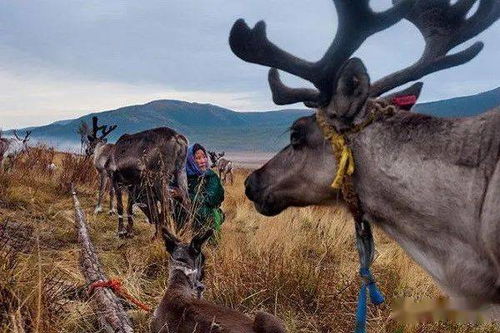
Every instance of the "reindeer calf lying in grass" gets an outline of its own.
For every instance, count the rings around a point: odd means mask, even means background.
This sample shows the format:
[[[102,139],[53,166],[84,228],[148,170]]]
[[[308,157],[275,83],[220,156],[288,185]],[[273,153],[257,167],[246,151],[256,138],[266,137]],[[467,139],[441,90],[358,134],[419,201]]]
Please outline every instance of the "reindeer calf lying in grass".
[[[277,333],[286,332],[285,328],[277,318],[265,312],[258,312],[253,320],[249,317],[235,310],[213,304],[200,298],[204,287],[202,281],[204,274],[204,264],[205,258],[201,250],[203,243],[212,236],[213,231],[211,230],[194,237],[189,244],[183,244],[163,227],[162,233],[167,251],[170,253],[170,273],[168,287],[158,307],[154,313],[150,325],[151,332],[157,333],[161,332],[168,333],[216,332],[261,333]]]

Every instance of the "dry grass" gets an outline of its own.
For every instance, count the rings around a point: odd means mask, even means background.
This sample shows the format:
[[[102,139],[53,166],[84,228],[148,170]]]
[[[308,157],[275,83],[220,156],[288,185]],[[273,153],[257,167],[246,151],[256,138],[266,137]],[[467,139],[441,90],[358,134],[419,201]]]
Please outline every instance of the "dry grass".
[[[105,215],[93,216],[92,210],[96,197],[96,179],[87,161],[70,155],[59,155],[54,157],[60,167],[54,175],[19,166],[8,173],[0,173],[0,228],[4,233],[0,235],[0,331],[19,331],[20,325],[33,332],[99,332],[98,323],[90,303],[82,297],[84,282],[78,266],[78,245],[74,228],[72,201],[66,186],[72,181],[79,183],[80,200],[86,209],[90,233],[109,277],[119,277],[131,294],[154,307],[163,295],[167,280],[167,256],[160,241],[150,242],[154,229],[139,216],[135,225],[136,237],[129,240],[120,240],[116,235],[116,218]],[[288,210],[276,217],[268,218],[259,215],[243,194],[243,181],[248,171],[238,170],[234,185],[227,187],[224,207],[227,217],[219,244],[205,249],[208,257],[205,298],[250,314],[258,310],[266,310],[282,318],[290,332],[352,332],[357,294],[359,286],[357,255],[354,247],[353,224],[347,212],[341,207],[314,207]],[[400,248],[378,232],[376,238],[378,254],[373,270],[388,301],[384,306],[369,309],[369,332],[494,332],[495,328],[485,325],[425,324],[414,327],[404,327],[388,319],[391,310],[390,303],[403,296],[418,299],[435,297],[441,294],[430,278],[404,254]],[[137,332],[147,332],[148,314],[132,308],[129,312]],[[38,152],[37,159],[50,158]],[[29,166],[32,162],[24,160],[23,164]]]

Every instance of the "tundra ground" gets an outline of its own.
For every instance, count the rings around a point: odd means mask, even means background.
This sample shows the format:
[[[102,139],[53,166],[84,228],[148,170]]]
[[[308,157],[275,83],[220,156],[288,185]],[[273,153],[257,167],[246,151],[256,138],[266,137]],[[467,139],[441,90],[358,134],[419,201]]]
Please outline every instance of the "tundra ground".
[[[44,148],[40,148],[17,160],[9,172],[0,172],[0,332],[100,332],[96,314],[85,294],[85,282],[78,265],[79,246],[74,227],[74,212],[68,184],[77,183],[80,201],[86,212],[90,233],[106,273],[111,278],[120,278],[129,293],[154,308],[164,293],[168,276],[168,256],[160,240],[151,241],[154,229],[139,213],[135,218],[135,238],[123,240],[117,237],[117,217],[104,214],[96,216],[92,214],[96,200],[97,178],[90,160],[67,154],[57,154],[55,158],[59,168],[53,173],[45,168],[47,164]],[[265,310],[281,318],[290,332],[352,332],[359,283],[357,255],[354,244],[353,221],[343,207],[314,207],[288,210],[276,217],[268,218],[258,214],[243,193],[243,182],[249,170],[237,170],[234,185],[226,185],[226,198],[223,207],[227,217],[218,244],[207,246],[206,298],[216,303],[237,309],[250,315],[259,310]],[[376,236],[377,252],[373,272],[387,300],[382,306],[369,308],[368,332],[496,332],[499,328],[486,324],[429,323],[408,326],[390,319],[392,306],[398,299],[407,298],[416,301],[443,296],[429,276],[407,257],[399,246],[377,231]],[[130,305],[128,311],[137,332],[147,332],[149,314]]]

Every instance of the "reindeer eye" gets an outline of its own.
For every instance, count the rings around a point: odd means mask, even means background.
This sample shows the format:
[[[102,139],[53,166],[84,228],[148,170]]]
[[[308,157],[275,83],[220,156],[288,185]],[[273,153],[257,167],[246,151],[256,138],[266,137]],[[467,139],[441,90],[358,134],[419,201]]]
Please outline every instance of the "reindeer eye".
[[[296,130],[292,130],[290,137],[290,141],[292,146],[295,148],[299,147],[304,141],[304,137],[302,132]]]

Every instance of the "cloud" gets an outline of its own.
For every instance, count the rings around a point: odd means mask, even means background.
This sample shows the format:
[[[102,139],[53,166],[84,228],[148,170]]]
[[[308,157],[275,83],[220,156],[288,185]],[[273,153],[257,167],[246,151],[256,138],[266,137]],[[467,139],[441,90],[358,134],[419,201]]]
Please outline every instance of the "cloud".
[[[1,125],[4,129],[43,124],[58,120],[73,118],[92,112],[114,109],[128,105],[141,104],[160,99],[175,99],[203,103],[220,104],[236,110],[254,110],[260,107],[255,102],[255,97],[251,92],[241,93],[236,93],[201,91],[179,91],[171,89],[166,89],[158,85],[144,84],[136,85],[127,83],[83,80],[56,76],[52,74],[47,77],[42,75],[32,78],[20,77],[8,72],[0,71],[0,91],[2,91],[2,108],[0,112]]]
[[[7,77],[1,78],[1,87],[9,89],[0,91],[0,118],[12,126],[23,126],[58,119],[67,115],[123,106],[129,103],[145,102],[155,98],[190,98],[238,109],[276,109],[271,100],[266,78],[267,68],[244,62],[232,54],[227,42],[229,31],[236,18],[243,17],[251,26],[261,19],[266,19],[269,39],[291,53],[312,61],[319,59],[329,46],[336,30],[336,14],[332,1],[272,0],[233,1],[165,0],[110,0],[106,1],[88,0],[65,1],[47,0],[40,2],[0,1],[0,72]],[[477,38],[484,41],[486,46],[479,56],[468,64],[424,78],[423,101],[454,97],[453,93],[471,94],[499,86],[500,67],[496,66],[500,45],[497,41],[500,29],[498,22]],[[414,27],[408,23],[402,22],[368,39],[355,55],[362,58],[374,80],[410,64],[420,56],[424,42]],[[371,0],[377,11],[389,7],[391,0]],[[289,76],[284,76],[287,83],[298,87],[304,84],[302,80]],[[11,91],[14,86],[18,92]],[[291,107],[303,107],[299,104]]]

